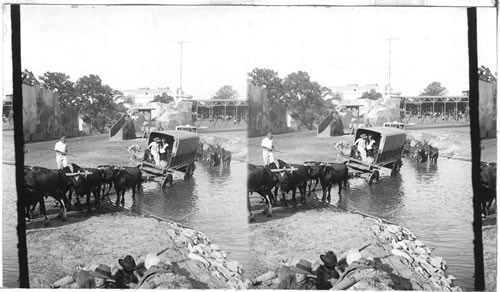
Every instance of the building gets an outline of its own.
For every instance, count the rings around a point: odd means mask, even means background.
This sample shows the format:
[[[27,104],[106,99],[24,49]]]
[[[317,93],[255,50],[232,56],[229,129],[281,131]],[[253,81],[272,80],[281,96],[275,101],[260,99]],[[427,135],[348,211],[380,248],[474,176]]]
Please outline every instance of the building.
[[[355,102],[355,100],[361,98],[364,92],[369,92],[373,90],[380,93],[385,96],[386,94],[386,87],[378,84],[369,84],[363,85],[353,84],[349,84],[344,86],[334,86],[329,88],[335,93],[340,93],[342,96],[342,102],[344,103]],[[396,95],[400,95],[400,92],[395,92],[393,88],[390,93],[391,96]]]
[[[147,103],[152,101],[156,95],[161,95],[164,93],[168,94],[170,96],[175,96],[175,92],[168,87],[159,88],[155,89],[151,89],[147,87],[143,87],[145,88],[141,88],[132,90],[121,90],[122,94],[123,92],[124,97],[130,97],[134,98],[134,100],[135,104],[139,105],[143,105]]]

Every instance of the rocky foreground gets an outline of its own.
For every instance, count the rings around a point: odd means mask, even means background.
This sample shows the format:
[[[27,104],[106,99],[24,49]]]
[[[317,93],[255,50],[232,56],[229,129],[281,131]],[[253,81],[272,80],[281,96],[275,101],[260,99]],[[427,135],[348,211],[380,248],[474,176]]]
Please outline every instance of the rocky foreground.
[[[242,271],[238,261],[228,261],[226,253],[213,243],[202,233],[189,228],[185,228],[175,223],[156,219],[115,213],[89,217],[79,217],[80,220],[54,228],[32,229],[27,234],[27,242],[29,254],[30,284],[31,288],[49,288],[50,284],[81,269],[89,270],[100,264],[105,264],[111,266],[114,273],[119,268],[118,259],[123,258],[127,255],[132,255],[138,264],[144,261],[146,255],[151,252],[159,252],[168,249],[158,257],[164,262],[170,262],[178,267],[177,271],[183,271],[177,275],[172,275],[172,283],[164,283],[163,288],[167,287],[181,289],[243,289],[244,285],[240,277]]]
[[[250,238],[255,240],[252,249],[260,265],[268,268],[260,271],[262,275],[270,271],[274,271],[282,265],[294,265],[301,259],[306,259],[313,263],[313,270],[317,269],[321,263],[319,255],[331,250],[339,257],[350,249],[370,245],[361,252],[362,256],[374,262],[384,278],[376,278],[370,279],[372,286],[366,286],[362,281],[351,288],[358,289],[378,290],[376,283],[383,284],[384,289],[405,290],[450,291],[461,291],[461,289],[453,284],[454,276],[446,276],[446,262],[440,257],[432,256],[431,249],[427,247],[420,241],[406,228],[391,224],[384,223],[380,220],[355,214],[340,212],[309,210],[285,218],[252,225]],[[278,282],[266,281],[260,285],[252,286],[258,289],[277,289]]]

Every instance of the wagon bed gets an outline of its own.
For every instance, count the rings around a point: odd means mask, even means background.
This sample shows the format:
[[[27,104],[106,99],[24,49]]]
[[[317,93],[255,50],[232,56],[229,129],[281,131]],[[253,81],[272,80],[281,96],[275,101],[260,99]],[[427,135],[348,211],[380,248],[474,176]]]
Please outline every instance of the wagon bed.
[[[163,165],[158,165],[139,159],[134,159],[138,164],[141,170],[146,173],[145,179],[150,180],[155,180],[159,178],[163,187],[169,182],[171,183],[173,178],[172,175],[176,171],[184,173],[184,179],[188,179],[192,176],[195,169],[195,165],[194,163],[197,150],[199,146],[199,137],[197,134],[185,131],[152,131],[149,135],[147,145],[148,145],[156,138],[165,138],[169,145],[167,149],[169,154]]]
[[[371,134],[376,142],[376,147],[374,150],[374,161],[370,163],[351,156],[347,161],[347,165],[352,171],[353,175],[358,176],[366,176],[369,184],[378,179],[380,175],[380,168],[387,168],[391,169],[391,176],[398,175],[402,163],[401,158],[403,148],[406,142],[406,132],[397,128],[383,127],[374,127],[372,128],[361,128],[356,131],[354,138],[354,142],[363,134],[367,135]]]

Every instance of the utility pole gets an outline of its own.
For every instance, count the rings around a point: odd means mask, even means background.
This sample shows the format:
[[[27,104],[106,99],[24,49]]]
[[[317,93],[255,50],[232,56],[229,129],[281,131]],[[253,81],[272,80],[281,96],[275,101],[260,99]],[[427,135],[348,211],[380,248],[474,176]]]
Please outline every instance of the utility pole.
[[[190,43],[188,42],[187,42],[182,39],[180,40],[182,41],[174,42],[180,45],[180,85],[178,91],[178,97],[183,94],[182,86],[182,82],[183,64],[183,45],[186,43]]]
[[[400,40],[397,38],[393,38],[392,36],[384,39],[387,40],[389,45],[389,51],[388,70],[388,85],[386,91],[386,98],[389,97],[389,96],[391,92],[391,60],[392,42],[394,40]]]

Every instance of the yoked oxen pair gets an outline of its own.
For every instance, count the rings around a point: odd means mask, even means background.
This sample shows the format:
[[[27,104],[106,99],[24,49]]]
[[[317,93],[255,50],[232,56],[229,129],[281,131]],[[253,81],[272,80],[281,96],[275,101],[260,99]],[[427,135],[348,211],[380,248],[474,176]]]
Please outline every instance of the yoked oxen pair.
[[[76,195],[77,200],[76,205],[79,210],[82,210],[82,207],[80,203],[80,198],[86,195],[87,199],[87,210],[90,214],[91,210],[91,206],[90,202],[91,192],[94,196],[95,202],[95,207],[100,211],[100,202],[102,179],[102,170],[97,168],[81,168],[69,174],[66,174],[71,182],[74,191]],[[69,197],[69,202],[72,202],[72,192],[70,192]]]
[[[481,211],[484,216],[489,216],[489,210],[493,202],[496,198],[496,163],[489,163],[481,162],[480,170],[481,168],[480,177],[480,191]]]
[[[61,220],[65,221],[67,220],[66,213],[66,207],[68,204],[68,200],[65,194],[69,190],[70,185],[66,176],[61,170],[56,170],[39,167],[25,167],[24,172],[24,203],[27,214],[26,215],[28,220],[31,219],[31,211],[35,208],[37,203],[40,203],[40,211],[44,216],[45,225],[51,225],[45,211],[44,196],[50,196],[57,200],[61,205],[61,211],[58,216]]]
[[[308,173],[306,167],[302,164],[285,164],[282,168],[273,170],[272,172],[278,172],[278,181],[279,188],[278,195],[281,195],[284,206],[287,206],[286,197],[286,193],[292,192],[292,197],[294,202],[294,206],[297,207],[296,192],[298,187],[301,196],[300,201],[301,205],[306,203],[306,192],[308,177]],[[276,201],[278,199],[276,196]]]
[[[338,194],[341,196],[342,184],[346,190],[348,187],[348,181],[349,177],[348,168],[346,165],[347,161],[343,163],[324,163],[320,164],[319,177],[323,192],[322,202],[325,202],[326,200],[331,201],[331,189],[333,185],[338,184],[339,188]]]
[[[329,163],[314,161],[305,161],[304,164],[307,170],[308,178],[308,185],[309,193],[316,190],[317,185],[319,180],[321,184],[323,192],[323,196],[322,201],[325,202],[327,198],[329,203],[331,200],[330,192],[333,185],[338,184],[339,186],[339,194],[341,196],[342,184],[346,190],[348,187],[348,181],[349,177],[348,168],[346,165],[347,161],[343,163]],[[312,185],[314,180],[315,184],[313,188]]]
[[[250,200],[249,198],[252,193],[255,192],[259,193],[266,201],[267,208],[264,212],[268,217],[272,217],[272,202],[274,199],[271,190],[274,186],[273,178],[273,174],[269,167],[258,165],[248,164],[247,189],[248,192],[247,197],[247,206],[250,216],[250,221],[252,222],[256,220],[251,209]]]
[[[114,183],[117,198],[116,201],[117,206],[120,202],[120,195],[121,197],[121,205],[124,206],[125,202],[124,196],[126,189],[131,188],[133,193],[132,197],[135,198],[136,190],[140,193],[142,186],[142,173],[138,166],[136,167],[115,167],[113,171],[113,185]]]

